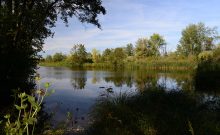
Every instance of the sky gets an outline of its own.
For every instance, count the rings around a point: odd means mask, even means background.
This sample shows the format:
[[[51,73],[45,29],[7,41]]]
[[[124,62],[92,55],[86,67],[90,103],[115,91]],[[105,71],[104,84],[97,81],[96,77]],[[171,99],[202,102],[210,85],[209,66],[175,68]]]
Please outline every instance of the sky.
[[[220,0],[103,0],[103,5],[107,11],[107,15],[99,15],[99,19],[102,29],[98,29],[96,26],[89,24],[82,24],[75,18],[69,19],[69,27],[66,27],[61,20],[57,20],[56,27],[52,29],[55,33],[54,38],[46,38],[44,46],[44,51],[43,55],[53,54],[56,52],[61,52],[67,54],[69,53],[72,47],[76,44],[84,44],[88,52],[95,48],[101,51],[107,48],[125,47],[127,43],[132,43],[134,46],[139,37],[140,38],[150,37],[153,33],[157,33],[163,36],[167,43],[167,51],[175,51],[177,45],[181,36],[181,32],[187,25],[201,22],[205,23],[206,26],[213,27],[220,27]],[[219,28],[218,28],[218,32],[220,33]]]

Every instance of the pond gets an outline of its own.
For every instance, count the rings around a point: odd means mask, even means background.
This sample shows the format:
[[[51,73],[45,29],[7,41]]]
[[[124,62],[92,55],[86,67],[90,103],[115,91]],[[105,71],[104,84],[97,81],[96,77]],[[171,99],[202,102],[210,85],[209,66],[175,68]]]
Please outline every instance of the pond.
[[[89,121],[89,113],[97,100],[101,96],[107,91],[105,90],[111,90],[110,92],[115,94],[124,93],[134,94],[139,91],[141,91],[149,87],[158,86],[165,88],[167,91],[176,90],[176,91],[185,90],[191,91],[195,90],[193,80],[192,73],[186,72],[171,72],[149,71],[143,71],[139,70],[133,71],[128,71],[94,70],[72,70],[67,68],[57,67],[40,67],[37,72],[39,73],[42,79],[40,83],[51,82],[51,89],[55,89],[55,93],[54,93],[45,99],[45,111],[53,114],[53,123],[58,123],[66,119],[67,113],[69,111],[73,115],[74,121],[78,127],[84,127],[88,125]]]

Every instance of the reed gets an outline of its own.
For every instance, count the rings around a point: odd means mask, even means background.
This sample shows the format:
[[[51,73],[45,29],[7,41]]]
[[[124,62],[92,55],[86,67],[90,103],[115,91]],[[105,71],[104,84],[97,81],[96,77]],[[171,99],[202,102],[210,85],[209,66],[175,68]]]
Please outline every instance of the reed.
[[[219,128],[219,122],[218,118],[219,114],[218,108],[220,105],[220,100],[217,98],[212,100],[219,104],[210,107],[210,101],[207,99],[204,101],[201,96],[195,93],[180,91],[174,91],[166,92],[163,88],[159,87],[153,87],[147,89],[141,93],[137,94],[122,94],[110,96],[103,97],[98,101],[91,114],[94,119],[94,121],[90,128],[88,132],[89,135],[97,134],[108,135],[114,134],[115,135],[155,135],[159,134],[166,135],[176,134],[180,135],[189,134],[194,134],[201,135],[205,133],[210,134],[216,135],[220,133]],[[190,120],[190,126],[188,125]]]
[[[174,70],[178,71],[179,70],[189,70],[196,69],[197,65],[195,58],[189,58],[177,59],[166,57],[154,57],[152,58],[136,59],[132,61],[126,61],[126,60],[122,63],[121,63],[119,67],[115,67],[113,64],[105,62],[95,63],[86,63],[82,66],[80,66],[84,68],[95,69],[139,69],[156,70],[167,71]],[[67,61],[53,62],[46,62],[44,61],[39,64],[40,66],[44,66],[63,67],[79,67],[79,66],[72,64],[68,63]]]

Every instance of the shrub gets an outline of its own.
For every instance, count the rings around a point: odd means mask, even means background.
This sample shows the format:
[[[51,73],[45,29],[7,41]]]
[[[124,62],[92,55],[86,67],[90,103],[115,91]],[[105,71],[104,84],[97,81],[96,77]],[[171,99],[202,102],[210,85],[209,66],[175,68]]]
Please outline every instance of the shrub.
[[[213,52],[211,51],[205,51],[201,52],[198,56],[199,61],[202,62],[206,62],[214,60],[213,59]]]
[[[62,61],[66,59],[66,56],[64,54],[60,53],[55,53],[53,56],[53,61],[56,62]]]

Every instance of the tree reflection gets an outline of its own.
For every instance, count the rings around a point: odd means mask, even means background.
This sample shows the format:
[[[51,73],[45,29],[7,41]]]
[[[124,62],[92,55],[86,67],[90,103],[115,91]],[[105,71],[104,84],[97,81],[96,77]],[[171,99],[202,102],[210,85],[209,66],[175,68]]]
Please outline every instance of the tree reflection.
[[[87,75],[87,72],[83,70],[84,71],[77,71],[73,73],[71,79],[71,83],[74,89],[80,89],[78,90],[84,89],[84,88],[86,84],[87,78],[86,73]]]
[[[104,79],[106,82],[110,82],[114,83],[115,86],[120,87],[124,84],[125,84],[125,78],[126,78],[123,71],[120,72],[118,71],[114,72],[111,72],[111,76],[104,77]]]
[[[97,75],[99,73],[97,71],[93,71],[92,83],[95,84],[100,82],[101,78]]]
[[[166,89],[173,89],[190,90],[194,90],[194,82],[192,74],[183,72],[184,73],[178,73],[174,72],[170,73],[165,72],[140,70],[131,70],[127,71],[120,71],[111,72],[111,75],[109,76],[104,77],[104,80],[108,83],[112,82],[115,86],[120,87],[123,85],[125,85],[130,88],[134,85],[135,85],[136,89],[138,89],[140,91],[150,87],[162,87]]]
[[[140,91],[144,91],[143,90],[148,88],[151,87],[156,87],[157,85],[158,78],[157,74],[153,73],[145,72],[137,71],[137,73],[136,71],[134,75],[134,79],[136,86],[135,84],[136,88]]]
[[[110,82],[114,83],[114,85],[118,87],[122,87],[122,85],[125,85],[130,88],[133,86],[133,81],[134,83],[132,72],[128,71],[114,71],[116,72],[111,72],[111,76],[108,76],[104,77],[104,79],[106,82]]]

